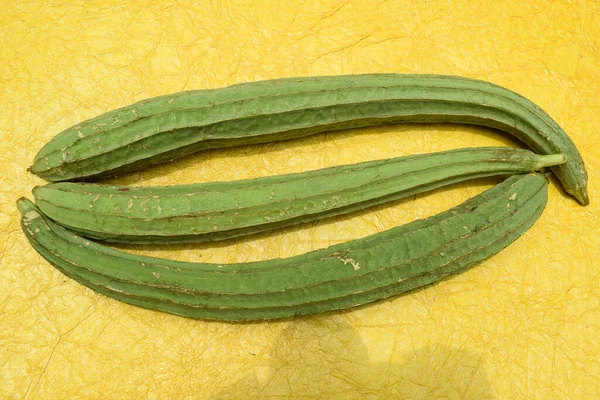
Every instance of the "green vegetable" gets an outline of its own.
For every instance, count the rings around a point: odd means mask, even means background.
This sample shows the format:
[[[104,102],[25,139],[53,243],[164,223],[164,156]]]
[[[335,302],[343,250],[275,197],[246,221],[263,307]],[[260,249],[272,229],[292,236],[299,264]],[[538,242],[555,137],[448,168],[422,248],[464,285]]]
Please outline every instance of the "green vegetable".
[[[130,304],[196,318],[235,321],[270,319],[337,310],[361,305],[393,296],[438,281],[484,260],[509,245],[533,225],[543,210],[547,200],[547,179],[539,174],[512,175],[503,182],[456,207],[439,214],[366,237],[293,257],[240,264],[217,264],[184,262],[134,255],[90,241],[68,231],[51,221],[30,200],[22,199],[18,201],[23,231],[34,248],[47,260],[63,273],[98,292]]]
[[[30,170],[44,179],[55,181],[87,179],[140,169],[187,155],[200,150],[258,143],[295,138],[326,131],[401,122],[420,123],[464,123],[495,128],[514,136],[534,151],[541,154],[565,154],[566,163],[552,168],[567,192],[584,204],[588,204],[587,177],[583,161],[572,141],[550,116],[530,101],[511,91],[483,81],[451,76],[426,75],[375,74],[362,75],[290,78],[234,85],[226,88],[185,92],[148,99],[120,109],[106,113],[65,130],[54,138],[39,151]]]
[[[35,202],[44,214],[65,227],[84,236],[108,241],[141,243],[160,242],[187,242],[225,239],[346,213],[389,201],[399,199],[454,183],[480,177],[530,172],[548,166],[564,163],[564,155],[539,156],[529,151],[504,147],[462,149],[340,166],[302,173],[238,181],[164,187],[131,188],[77,183],[55,183],[34,189]]]

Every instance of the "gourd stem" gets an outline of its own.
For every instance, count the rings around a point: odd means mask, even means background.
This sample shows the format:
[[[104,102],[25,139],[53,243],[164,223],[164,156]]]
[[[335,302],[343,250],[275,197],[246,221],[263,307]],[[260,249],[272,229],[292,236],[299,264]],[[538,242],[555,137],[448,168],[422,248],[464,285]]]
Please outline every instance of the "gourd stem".
[[[539,169],[544,167],[548,167],[562,164],[566,162],[565,154],[559,153],[561,154],[544,155],[540,155],[535,165],[535,169]]]

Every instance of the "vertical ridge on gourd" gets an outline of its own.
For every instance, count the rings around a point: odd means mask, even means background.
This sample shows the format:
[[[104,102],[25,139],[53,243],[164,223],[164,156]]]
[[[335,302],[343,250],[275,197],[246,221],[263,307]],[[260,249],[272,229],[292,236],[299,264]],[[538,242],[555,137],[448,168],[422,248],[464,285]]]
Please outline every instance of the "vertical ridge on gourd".
[[[152,243],[194,242],[226,239],[347,213],[475,178],[531,172],[541,168],[564,163],[566,158],[562,154],[541,156],[527,150],[504,147],[486,147],[461,149],[339,166],[306,172],[236,181],[162,187],[143,187],[135,188],[76,183],[56,183],[35,188],[33,192],[37,206],[54,221],[86,237],[113,242]]]
[[[483,81],[460,77],[436,75],[371,74],[360,75],[289,78],[240,84],[218,89],[192,91],[151,98],[96,117],[65,130],[44,146],[36,156],[30,171],[51,181],[84,180],[136,170],[184,156],[200,150],[291,139],[327,131],[392,123],[457,123],[478,125],[498,129],[512,135],[534,151],[543,154],[564,153],[567,162],[552,168],[565,190],[583,204],[588,204],[587,189],[587,175],[583,161],[573,142],[550,116],[529,100],[505,88]]]
[[[63,273],[98,292],[130,304],[196,318],[235,321],[272,319],[337,310],[366,304],[433,283],[453,274],[458,273],[498,252],[522,235],[537,220],[547,202],[547,179],[538,173],[512,176],[490,189],[445,212],[366,237],[293,257],[238,264],[218,264],[182,262],[129,254],[83,238],[54,223],[29,200],[19,199],[18,207],[22,215],[22,229],[32,245],[42,256]]]

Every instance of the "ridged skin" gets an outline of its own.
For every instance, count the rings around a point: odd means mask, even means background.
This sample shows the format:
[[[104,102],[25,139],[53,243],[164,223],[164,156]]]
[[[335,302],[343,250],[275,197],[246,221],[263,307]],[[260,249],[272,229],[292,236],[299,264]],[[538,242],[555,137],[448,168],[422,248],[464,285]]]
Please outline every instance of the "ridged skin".
[[[565,190],[583,204],[588,204],[587,189],[587,175],[582,158],[571,140],[552,118],[530,101],[512,91],[484,81],[452,76],[430,75],[373,74],[361,75],[291,78],[240,84],[218,89],[183,92],[149,99],[101,115],[63,131],[39,151],[30,170],[44,179],[58,181],[89,179],[136,170],[184,156],[200,150],[290,139],[326,131],[401,122],[422,123],[443,122],[479,125],[498,129],[514,136],[534,151],[541,154],[565,154],[567,163],[552,168]]]
[[[547,200],[547,179],[540,174],[512,175],[503,182],[456,207],[439,214],[366,237],[293,257],[240,264],[216,264],[181,262],[129,254],[88,240],[66,230],[50,220],[29,200],[19,199],[18,207],[22,215],[22,229],[33,247],[54,266],[68,276],[98,292],[130,304],[196,318],[230,321],[245,321],[280,318],[337,310],[361,305],[386,298],[432,283],[459,272],[491,256],[510,244],[533,225],[543,210]]]
[[[539,156],[527,150],[504,147],[462,149],[347,165],[301,173],[237,181],[163,187],[132,188],[76,183],[55,183],[33,189],[35,201],[43,213],[59,224],[86,237],[114,242],[151,243],[195,242],[230,238],[346,213],[389,201],[396,200],[454,183],[480,177],[531,172],[543,167],[564,163],[564,155]]]

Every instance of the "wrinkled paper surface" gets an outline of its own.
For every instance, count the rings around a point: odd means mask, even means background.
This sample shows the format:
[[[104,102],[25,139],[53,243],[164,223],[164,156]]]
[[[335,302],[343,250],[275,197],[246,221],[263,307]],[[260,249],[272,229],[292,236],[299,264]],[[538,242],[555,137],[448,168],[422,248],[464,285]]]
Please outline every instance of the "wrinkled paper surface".
[[[0,174],[3,186],[0,195],[0,349],[0,398],[207,399],[287,398],[294,399],[400,399],[433,398],[456,399],[599,399],[600,247],[598,215],[600,200],[600,3],[587,1],[478,2],[464,1],[353,1],[257,2],[223,1],[189,2],[107,1],[95,2],[5,2],[0,18]],[[542,107],[566,130],[581,151],[590,175],[590,205],[584,208],[565,195],[552,179],[547,209],[534,227],[507,249],[469,271],[428,288],[355,310],[270,323],[238,324],[199,321],[141,309],[98,295],[58,273],[29,246],[20,229],[15,201],[43,181],[25,171],[42,145],[63,129],[104,112],[156,95],[279,77],[365,73],[444,73],[484,79],[517,91]],[[401,125],[332,133],[286,142],[211,151],[107,182],[136,185],[160,185],[237,179],[310,170],[327,166],[470,146],[520,145],[506,136],[481,128],[437,125],[425,126]],[[492,179],[465,183],[359,213],[215,245],[124,247],[129,251],[179,259],[226,263],[290,256],[371,234],[448,209],[498,182]]]

